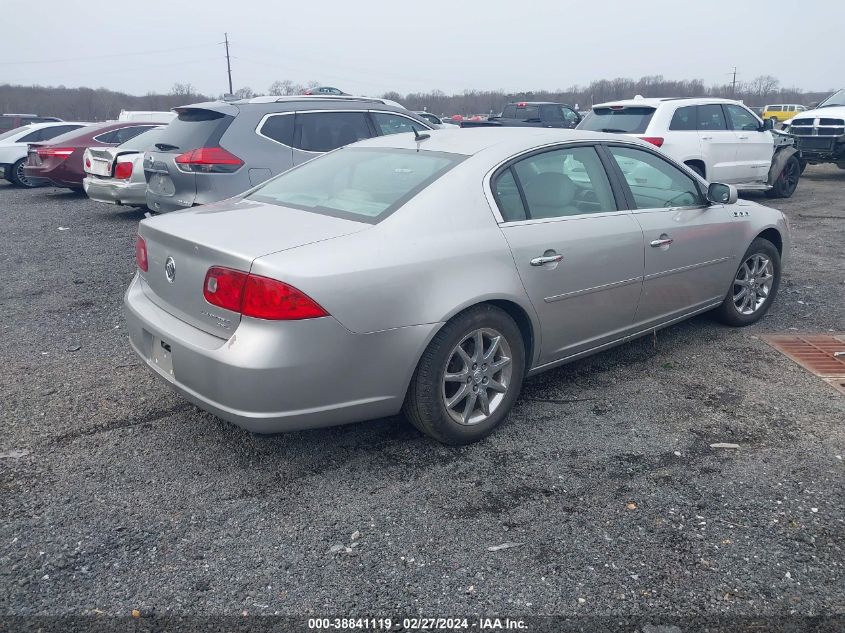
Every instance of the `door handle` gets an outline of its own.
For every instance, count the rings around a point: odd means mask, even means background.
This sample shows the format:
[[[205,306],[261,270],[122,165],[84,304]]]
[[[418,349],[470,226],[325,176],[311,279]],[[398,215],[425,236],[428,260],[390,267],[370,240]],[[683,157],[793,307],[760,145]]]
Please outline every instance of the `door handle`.
[[[534,258],[530,260],[530,266],[542,266],[546,264],[552,263],[556,263],[562,261],[564,255],[558,254],[552,255],[546,255],[539,257]]]
[[[701,139],[704,140],[712,140],[713,137],[711,136],[701,136]]]
[[[667,236],[660,236],[662,238],[651,241],[650,244],[651,247],[660,248],[658,247],[668,246],[672,244],[674,240]]]
[[[746,135],[744,136],[738,136],[738,139],[743,140],[748,140],[749,137]]]

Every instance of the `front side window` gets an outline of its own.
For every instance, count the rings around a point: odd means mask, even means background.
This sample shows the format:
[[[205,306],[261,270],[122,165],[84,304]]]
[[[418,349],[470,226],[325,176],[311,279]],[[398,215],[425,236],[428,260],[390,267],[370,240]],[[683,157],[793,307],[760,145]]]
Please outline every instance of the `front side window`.
[[[782,106],[778,105],[772,105],[767,107],[767,110],[773,112],[778,112],[782,111]]]
[[[760,124],[757,118],[747,110],[737,105],[730,104],[726,104],[725,108],[728,114],[730,125],[730,129],[741,131],[756,131],[760,129]]]
[[[708,131],[727,130],[727,126],[724,114],[721,105],[716,104],[710,105],[697,105],[698,130],[703,131]]]
[[[247,199],[358,221],[376,223],[403,205],[414,196],[464,159],[461,155],[438,152],[382,148],[346,148],[310,161],[271,180],[249,195]]]
[[[21,143],[25,143],[36,142],[46,140],[52,137],[45,137],[44,134],[50,128],[46,128],[33,131],[26,135],[22,137],[18,138],[16,142]]]
[[[377,129],[381,135],[388,135],[400,133],[409,133],[415,131],[427,131],[428,128],[420,123],[409,118],[398,114],[387,112],[371,112],[374,121]]]
[[[695,181],[680,169],[648,151],[628,147],[610,146],[609,150],[619,166],[630,189],[637,209],[645,209],[666,208],[703,205],[705,201]]]
[[[295,120],[294,146],[305,151],[314,152],[327,152],[372,136],[371,135],[365,112],[343,112],[327,111],[325,112],[297,113]]]
[[[528,157],[514,164],[511,169],[521,188],[524,199],[523,205],[527,219],[553,218],[617,210],[611,187],[603,166],[595,150],[591,147],[576,147],[549,151]],[[519,208],[510,196],[500,197],[499,202],[503,217],[519,216]],[[500,188],[508,189],[509,182],[504,171],[496,183],[497,194]]]
[[[561,107],[562,114],[564,119],[567,123],[572,124],[576,123],[580,121],[580,116],[573,110],[569,108],[565,107]]]

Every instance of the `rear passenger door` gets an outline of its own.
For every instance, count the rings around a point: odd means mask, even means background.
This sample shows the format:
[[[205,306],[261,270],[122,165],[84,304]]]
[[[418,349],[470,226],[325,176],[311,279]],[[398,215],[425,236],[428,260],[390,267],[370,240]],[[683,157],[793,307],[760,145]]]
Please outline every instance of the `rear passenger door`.
[[[500,227],[510,247],[521,280],[541,322],[539,365],[544,365],[621,338],[631,326],[641,291],[643,264],[643,244],[642,231],[630,213],[618,201],[598,152],[592,145],[560,146],[515,159],[498,170],[491,180],[491,188],[501,216]]]
[[[729,183],[742,182],[742,177],[737,174],[737,147],[738,143],[737,134],[728,128],[724,113],[720,104],[697,105],[697,126],[702,152],[707,168],[707,176],[710,181]]]
[[[643,292],[636,315],[636,327],[640,330],[674,319],[723,299],[736,264],[731,255],[740,249],[737,241],[743,238],[733,222],[731,213],[724,205],[709,205],[697,181],[687,173],[658,154],[639,147],[608,144],[607,150],[618,168],[617,175],[627,187],[626,196],[634,217],[642,228],[645,246],[645,263]]]
[[[303,163],[321,154],[358,141],[372,137],[374,133],[365,111],[309,111],[311,112],[296,112],[293,136],[293,149],[292,156],[294,165]]]

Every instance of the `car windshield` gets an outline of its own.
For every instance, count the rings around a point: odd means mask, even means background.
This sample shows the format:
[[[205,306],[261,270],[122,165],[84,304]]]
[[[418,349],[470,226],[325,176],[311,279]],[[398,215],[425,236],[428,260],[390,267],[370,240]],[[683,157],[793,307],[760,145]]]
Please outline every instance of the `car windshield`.
[[[635,107],[619,106],[595,107],[583,120],[578,126],[578,129],[614,133],[644,133],[656,108],[639,106]]]
[[[819,104],[819,108],[835,106],[841,106],[845,105],[845,89],[843,89],[838,91],[824,100]]]
[[[464,159],[464,156],[448,153],[387,148],[344,148],[310,161],[271,180],[248,196],[247,199],[360,221],[376,223],[400,207],[422,190]]]

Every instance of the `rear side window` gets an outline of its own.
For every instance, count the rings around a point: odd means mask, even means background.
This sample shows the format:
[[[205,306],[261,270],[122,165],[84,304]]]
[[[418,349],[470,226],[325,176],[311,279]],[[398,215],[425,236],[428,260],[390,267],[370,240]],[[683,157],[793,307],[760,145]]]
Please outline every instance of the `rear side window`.
[[[288,114],[280,114],[268,116],[259,130],[260,134],[272,140],[290,147],[293,147],[294,127],[294,113]]]
[[[296,114],[295,122],[294,147],[308,152],[327,152],[363,139],[370,138],[371,134],[365,112],[341,112],[325,111],[327,112],[303,113]]]
[[[564,117],[560,106],[551,105],[541,106],[542,119],[545,121],[562,121]]]
[[[674,114],[670,123],[669,130],[674,131],[693,131],[697,129],[697,123],[696,106],[686,106],[677,109]]]
[[[374,121],[377,129],[381,135],[387,135],[399,133],[409,133],[413,131],[421,131],[428,130],[427,127],[404,116],[393,113],[383,112],[371,112]]]
[[[152,129],[152,126],[132,126],[115,130],[115,139],[113,142],[120,144],[124,143],[149,130]]]
[[[782,106],[778,105],[771,105],[766,108],[767,111],[778,112],[782,111]]]
[[[726,120],[721,105],[715,104],[710,105],[700,105],[697,107],[698,129],[702,131],[727,130]]]
[[[579,125],[579,129],[612,133],[631,133],[640,134],[645,132],[655,111],[654,107],[636,106],[615,106],[594,108]]]
[[[495,197],[504,221],[509,222],[523,220],[527,218],[526,212],[511,167],[497,176],[494,186]]]
[[[251,194],[249,199],[357,221],[375,223],[400,207],[415,195],[465,158],[459,155],[437,152],[379,148],[347,148],[308,162],[269,181]]]
[[[523,191],[530,218],[552,218],[617,210],[611,187],[604,168],[595,150],[589,146],[548,151],[525,158],[512,166]]]
[[[216,145],[233,118],[220,112],[198,108],[190,108],[179,113],[177,118],[171,121],[165,129],[166,131],[159,143],[171,146],[162,151],[183,152],[202,147]]]

